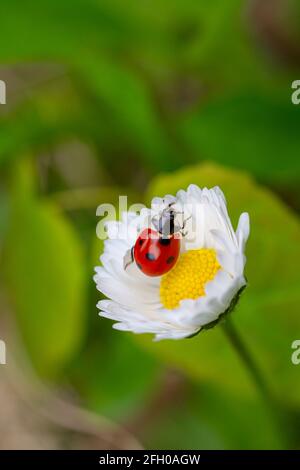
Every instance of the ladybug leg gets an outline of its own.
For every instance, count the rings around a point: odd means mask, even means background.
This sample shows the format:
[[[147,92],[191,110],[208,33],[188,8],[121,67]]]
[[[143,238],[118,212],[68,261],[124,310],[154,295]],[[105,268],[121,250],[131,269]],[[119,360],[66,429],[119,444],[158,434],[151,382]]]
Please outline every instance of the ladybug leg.
[[[189,220],[193,217],[192,216],[191,214],[190,216],[186,218],[183,222],[182,229],[184,229],[188,220]]]
[[[182,225],[177,231],[181,233],[182,237],[184,237],[188,234],[186,233],[188,232],[184,231],[184,229],[186,226],[187,221],[192,218],[192,215],[189,216],[189,217],[184,220]]]
[[[176,215],[184,215],[184,211],[182,211],[178,212],[180,211],[176,212]],[[187,220],[186,218],[185,221],[189,220],[192,216],[191,214],[188,218],[187,216]]]
[[[152,217],[151,222],[153,226],[154,226],[157,231],[159,230],[159,215],[156,215]]]
[[[130,248],[132,249],[127,250],[127,251],[123,259],[123,266],[125,271],[134,261],[134,247]]]
[[[174,228],[174,233],[182,233],[183,228],[184,230],[184,225],[180,226],[181,225],[175,225]]]

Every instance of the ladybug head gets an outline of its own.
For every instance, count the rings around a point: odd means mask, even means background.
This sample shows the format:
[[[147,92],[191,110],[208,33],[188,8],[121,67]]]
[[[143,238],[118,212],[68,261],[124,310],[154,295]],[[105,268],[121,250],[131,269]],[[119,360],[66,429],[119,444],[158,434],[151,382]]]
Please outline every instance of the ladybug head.
[[[168,238],[176,233],[180,233],[183,227],[175,223],[176,216],[181,212],[176,211],[173,207],[175,203],[173,202],[168,205],[168,206],[164,208],[159,216],[153,216],[152,223],[155,228],[162,237]]]

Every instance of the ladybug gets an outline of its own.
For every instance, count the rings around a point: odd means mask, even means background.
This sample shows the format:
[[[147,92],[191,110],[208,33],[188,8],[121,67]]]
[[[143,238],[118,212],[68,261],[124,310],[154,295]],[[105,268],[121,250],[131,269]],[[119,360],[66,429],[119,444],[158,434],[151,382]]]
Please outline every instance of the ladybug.
[[[131,263],[135,262],[137,266],[145,275],[153,277],[163,275],[170,271],[175,265],[178,259],[180,252],[180,238],[184,235],[182,231],[185,225],[186,220],[182,227],[176,225],[175,222],[176,215],[180,213],[173,209],[174,202],[168,205],[162,212],[158,220],[155,218],[151,219],[155,229],[147,228],[142,231],[136,241],[134,246],[126,254],[124,260],[124,269],[126,270]]]

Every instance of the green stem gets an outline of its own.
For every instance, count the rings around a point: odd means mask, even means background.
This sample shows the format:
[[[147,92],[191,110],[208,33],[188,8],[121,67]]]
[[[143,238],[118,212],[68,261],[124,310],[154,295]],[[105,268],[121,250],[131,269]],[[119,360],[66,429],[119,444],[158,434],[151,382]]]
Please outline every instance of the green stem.
[[[252,377],[266,404],[267,408],[271,411],[273,418],[277,424],[279,430],[284,428],[285,432],[283,438],[287,439],[287,445],[291,448],[296,445],[299,434],[299,429],[300,417],[299,413],[292,409],[286,408],[276,397],[271,391],[264,378],[263,374],[257,365],[245,343],[244,343],[235,327],[228,317],[223,324],[223,329],[231,344],[243,362]]]
[[[255,362],[252,356],[236,329],[231,320],[228,317],[223,324],[223,329],[225,333],[231,344],[245,365],[247,369],[251,375],[262,395],[268,402],[270,404],[276,402],[267,384],[266,383],[262,373]]]

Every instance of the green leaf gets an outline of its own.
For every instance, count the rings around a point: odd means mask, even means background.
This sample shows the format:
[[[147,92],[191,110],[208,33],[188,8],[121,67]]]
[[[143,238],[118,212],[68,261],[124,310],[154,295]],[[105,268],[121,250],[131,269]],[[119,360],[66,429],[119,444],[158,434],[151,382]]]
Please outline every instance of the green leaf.
[[[88,407],[97,412],[125,422],[129,420],[138,413],[142,413],[145,405],[156,392],[161,369],[159,362],[151,355],[137,345],[130,334],[121,334],[112,329],[110,324],[98,316],[96,327],[97,335],[90,339],[88,346],[76,361],[72,372],[73,382],[79,390]]]
[[[44,85],[41,90],[35,92],[34,96],[24,100],[21,104],[6,114],[0,117],[0,166],[14,159],[23,157],[28,151],[33,152],[42,150],[51,144],[58,142],[63,138],[76,131],[80,128],[79,121],[80,121],[79,102],[77,94],[74,88],[62,76],[58,83]],[[68,107],[65,106],[65,100],[68,100]]]
[[[7,286],[14,306],[19,327],[30,357],[38,372],[43,376],[56,376],[71,359],[81,344],[85,330],[84,306],[85,296],[85,268],[81,245],[71,225],[53,204],[51,205],[46,202],[38,202],[31,191],[31,177],[22,165],[15,176],[12,192],[10,219],[10,227],[6,242],[4,255]]]
[[[300,114],[296,106],[292,105],[290,101],[290,88],[288,87],[283,98],[263,96],[256,93],[244,94],[221,99],[207,104],[200,109],[185,117],[179,127],[183,137],[188,147],[203,159],[212,159],[220,163],[247,170],[269,182],[279,182],[300,181],[300,160],[296,157],[298,150],[298,132],[300,125]]]
[[[239,332],[264,373],[266,379],[281,398],[299,406],[300,400],[298,391],[299,371],[291,362],[291,343],[300,335],[300,321],[298,311],[300,299],[299,285],[300,279],[300,226],[297,217],[270,191],[258,185],[244,173],[223,168],[214,164],[205,164],[185,169],[176,173],[159,176],[151,185],[148,192],[148,201],[155,195],[173,194],[192,183],[210,187],[219,185],[227,197],[229,212],[235,225],[241,212],[249,211],[251,220],[251,235],[247,247],[247,260],[246,273],[249,283],[231,320],[236,323]],[[224,335],[221,326],[204,332],[195,338],[179,341],[164,341],[154,345],[149,338],[138,337],[139,341],[167,362],[183,369],[198,380],[207,380],[230,388],[237,393],[253,393],[253,383],[240,359],[232,349]]]
[[[181,162],[178,153],[169,140],[163,126],[150,89],[137,73],[117,62],[107,58],[102,53],[102,57],[93,58],[85,56],[84,61],[81,57],[77,67],[80,74],[98,99],[100,104],[104,105],[103,111],[121,137],[129,142],[131,146],[137,150],[148,166],[161,170],[167,170],[178,168]]]
[[[131,36],[131,30],[133,25],[125,21],[109,4],[105,6],[105,2],[96,2],[92,0],[66,0],[62,1],[56,0],[42,4],[36,0],[29,0],[25,3],[21,3],[16,0],[3,0],[0,7],[0,16],[6,20],[2,22],[0,33],[0,43],[7,45],[1,49],[1,61],[28,61],[33,62],[38,60],[61,59],[67,60],[91,49],[102,44],[114,44],[118,38]]]

